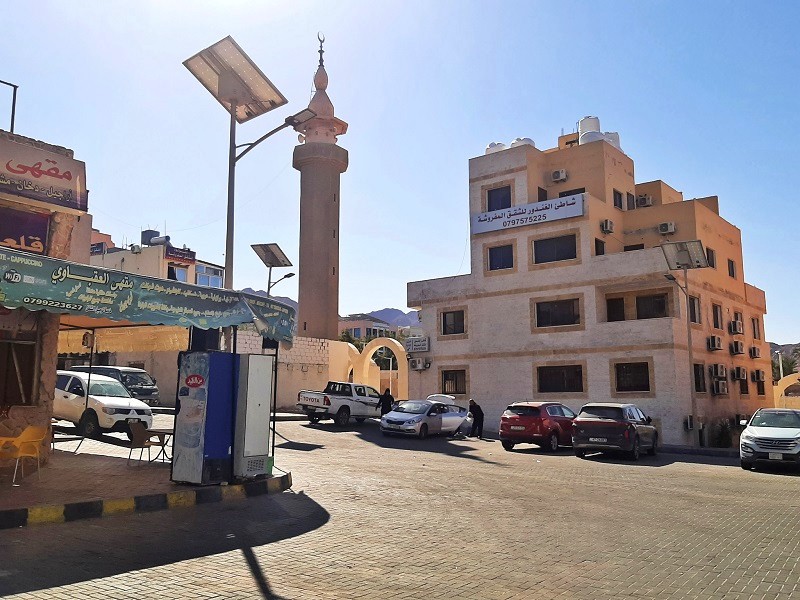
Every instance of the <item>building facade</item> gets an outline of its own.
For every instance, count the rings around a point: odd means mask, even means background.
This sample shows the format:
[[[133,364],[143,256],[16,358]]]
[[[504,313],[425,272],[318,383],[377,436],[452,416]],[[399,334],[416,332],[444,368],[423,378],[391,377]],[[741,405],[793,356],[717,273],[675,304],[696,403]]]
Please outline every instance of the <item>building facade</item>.
[[[355,314],[339,318],[339,328],[340,334],[346,331],[356,340],[365,340],[383,337],[397,337],[397,332],[398,328],[383,320],[367,314]]]
[[[559,136],[557,147],[541,151],[528,139],[517,140],[508,148],[497,144],[469,162],[469,191],[471,274],[409,283],[407,306],[421,310],[421,323],[430,339],[429,352],[414,354],[421,369],[410,374],[411,397],[437,391],[475,399],[484,407],[487,430],[498,430],[500,415],[509,402],[558,399],[574,409],[589,401],[635,402],[658,424],[663,444],[689,445],[695,433],[688,430],[694,424],[704,445],[714,445],[716,436],[741,416],[773,403],[769,351],[762,328],[766,305],[764,291],[745,283],[740,229],[720,217],[717,197],[684,200],[682,194],[661,181],[635,183],[633,160],[621,151],[617,134],[600,134],[598,120],[582,121],[578,133]],[[661,243],[700,239],[711,266],[688,271],[688,298],[676,283],[664,277],[669,273]],[[693,361],[689,362],[687,314],[692,334]],[[692,412],[692,394],[696,404],[695,419],[687,419]],[[676,272],[677,282],[683,285],[683,274]]]

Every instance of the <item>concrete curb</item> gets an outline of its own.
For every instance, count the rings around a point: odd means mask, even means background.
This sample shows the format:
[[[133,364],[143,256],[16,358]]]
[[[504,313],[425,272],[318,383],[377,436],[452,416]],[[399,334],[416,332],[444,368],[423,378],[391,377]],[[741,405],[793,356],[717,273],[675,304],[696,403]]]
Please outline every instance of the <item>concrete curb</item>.
[[[739,458],[739,453],[738,449],[717,448],[697,448],[678,446],[659,446],[658,450],[663,453],[714,457],[729,458]]]
[[[216,502],[282,492],[291,488],[292,484],[291,472],[286,474],[248,483],[223,486],[200,487],[192,489],[115,499],[102,499],[56,505],[44,505],[15,509],[0,510],[0,529],[15,528],[50,523],[57,523],[136,512],[149,512]]]

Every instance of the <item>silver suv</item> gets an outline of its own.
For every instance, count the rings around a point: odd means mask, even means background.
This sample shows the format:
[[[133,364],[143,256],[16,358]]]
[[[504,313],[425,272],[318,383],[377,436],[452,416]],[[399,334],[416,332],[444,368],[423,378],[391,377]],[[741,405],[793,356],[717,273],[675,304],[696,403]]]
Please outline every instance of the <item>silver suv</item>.
[[[740,459],[742,469],[749,470],[756,465],[757,461],[778,462],[789,462],[800,466],[800,410],[772,408],[762,408],[755,413],[749,423],[743,419],[740,424],[746,426],[740,437]]]

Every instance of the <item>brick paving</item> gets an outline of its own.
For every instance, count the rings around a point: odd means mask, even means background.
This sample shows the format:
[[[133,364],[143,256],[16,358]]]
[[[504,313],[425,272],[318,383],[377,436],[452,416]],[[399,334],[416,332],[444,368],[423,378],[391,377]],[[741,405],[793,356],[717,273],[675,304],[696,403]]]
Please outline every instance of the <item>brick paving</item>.
[[[507,454],[497,442],[381,438],[373,422],[342,431],[325,424],[281,423],[277,465],[293,472],[294,492],[211,505],[0,532],[0,593],[13,598],[219,598],[342,599],[346,598],[571,599],[800,599],[800,476],[790,471],[744,472],[730,459],[662,455],[635,463],[607,458],[577,459],[568,452],[547,455],[534,447]]]

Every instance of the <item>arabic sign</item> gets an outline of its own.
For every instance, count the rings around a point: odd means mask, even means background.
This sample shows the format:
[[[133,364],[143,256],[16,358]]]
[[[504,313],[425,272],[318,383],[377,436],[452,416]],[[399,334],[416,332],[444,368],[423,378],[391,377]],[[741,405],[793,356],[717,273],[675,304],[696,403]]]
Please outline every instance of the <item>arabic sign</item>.
[[[171,246],[167,246],[165,249],[165,258],[184,263],[194,264],[196,261],[196,253],[193,251],[188,249],[178,248]]]
[[[90,256],[101,255],[105,254],[107,250],[107,246],[106,242],[97,242],[90,245]]]
[[[86,187],[85,163],[65,156],[6,139],[0,138],[0,193],[9,196],[19,196],[53,205],[85,212],[87,208],[88,193]]]
[[[562,198],[513,207],[505,209],[471,215],[471,234],[477,234],[569,218],[583,216],[584,212],[584,194],[580,193]]]
[[[36,213],[31,213],[2,208],[0,212],[2,216],[0,220],[0,246],[23,250],[43,255],[46,251],[49,225],[49,216]]]
[[[204,329],[254,323],[263,337],[291,342],[295,327],[295,310],[270,298],[247,295],[234,291],[190,285],[175,281],[152,278],[45,257],[35,256],[15,250],[0,249],[0,304],[7,308],[23,308],[115,320],[125,320],[140,323],[198,327]]]
[[[429,337],[414,337],[412,338],[407,338],[404,342],[405,351],[411,353],[416,352],[429,352]]]

